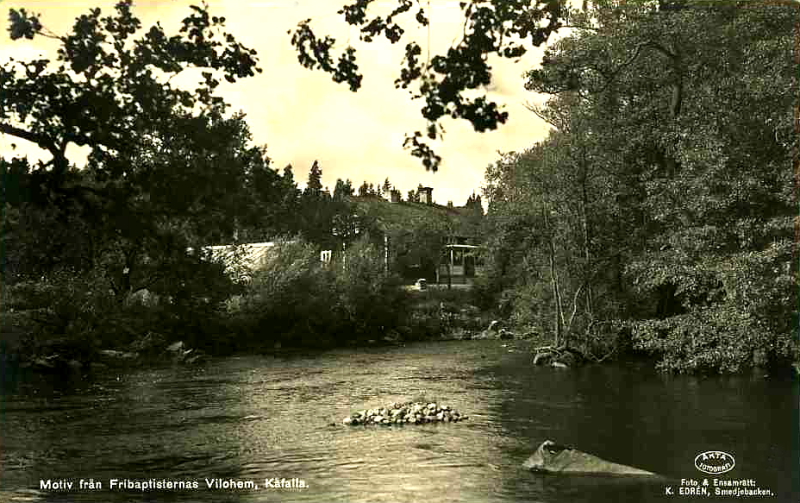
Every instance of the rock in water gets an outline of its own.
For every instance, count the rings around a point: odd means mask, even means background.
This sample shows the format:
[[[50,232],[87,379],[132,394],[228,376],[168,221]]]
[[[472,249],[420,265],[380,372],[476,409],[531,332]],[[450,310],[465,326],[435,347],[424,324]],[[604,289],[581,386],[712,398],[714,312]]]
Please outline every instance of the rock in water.
[[[563,446],[549,440],[540,445],[536,452],[525,461],[522,466],[536,472],[563,474],[582,474],[615,475],[625,476],[629,475],[642,476],[658,476],[653,473],[645,470],[604,460],[598,457],[570,447]]]
[[[455,422],[467,419],[467,416],[462,416],[454,409],[444,404],[413,402],[400,403],[393,403],[386,407],[359,411],[343,419],[342,424],[350,426],[373,424],[388,425],[418,424],[442,422]]]
[[[182,341],[178,341],[174,343],[167,346],[166,351],[170,353],[177,353],[181,352],[185,350],[185,345]]]

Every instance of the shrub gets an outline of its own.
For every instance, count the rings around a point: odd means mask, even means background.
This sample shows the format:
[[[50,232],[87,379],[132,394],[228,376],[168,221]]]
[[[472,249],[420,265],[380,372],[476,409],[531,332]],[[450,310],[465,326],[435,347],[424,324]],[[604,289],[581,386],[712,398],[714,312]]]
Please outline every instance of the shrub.
[[[779,242],[760,252],[742,252],[722,259],[708,260],[697,265],[699,271],[714,278],[719,285],[719,292],[712,301],[696,302],[689,296],[684,296],[685,313],[661,319],[630,322],[636,347],[662,356],[659,366],[663,369],[684,372],[737,372],[747,368],[771,366],[787,366],[798,354],[798,346],[791,333],[797,322],[793,299],[796,283],[790,272],[791,247],[788,242]]]
[[[85,356],[99,348],[122,348],[149,332],[163,333],[173,339],[181,339],[192,345],[201,344],[217,332],[220,322],[219,301],[231,294],[233,286],[218,264],[208,263],[184,253],[177,253],[170,257],[162,256],[147,263],[154,270],[137,273],[137,284],[151,278],[148,290],[141,287],[120,288],[123,267],[108,254],[93,267],[84,271],[62,268],[53,270],[33,280],[29,279],[4,286],[2,309],[0,316],[3,339],[13,341],[13,350],[33,355],[46,351],[48,346],[72,347]]]
[[[342,318],[340,328],[351,333],[345,338],[360,339],[379,338],[385,332],[402,324],[408,315],[409,299],[407,293],[401,289],[401,281],[397,276],[386,274],[384,260],[380,251],[364,237],[351,246],[346,254],[344,263],[335,264],[336,291],[337,295],[336,310]]]
[[[78,275],[71,271],[61,270],[42,277],[36,281],[19,282],[4,289],[4,297],[2,317],[3,333],[20,334],[15,349],[29,355],[47,352],[49,347],[56,345],[81,359],[86,358],[97,349],[132,337],[146,319],[137,309],[118,303],[101,277],[91,274]]]
[[[317,346],[323,347],[350,341],[380,338],[383,333],[400,325],[406,316],[408,302],[395,277],[385,275],[381,254],[365,238],[351,246],[344,256],[329,264],[320,263],[318,250],[313,246],[300,240],[278,242],[260,268],[253,275],[244,295],[228,303],[233,329],[241,334],[244,345],[259,346],[278,341],[292,345]]]
[[[255,271],[241,298],[228,306],[235,327],[244,338],[244,345],[261,345],[274,342],[307,342],[310,337],[321,332],[320,328],[328,324],[332,318],[330,301],[333,297],[332,283],[329,272],[320,264],[318,252],[312,245],[301,241],[279,240],[259,268]]]

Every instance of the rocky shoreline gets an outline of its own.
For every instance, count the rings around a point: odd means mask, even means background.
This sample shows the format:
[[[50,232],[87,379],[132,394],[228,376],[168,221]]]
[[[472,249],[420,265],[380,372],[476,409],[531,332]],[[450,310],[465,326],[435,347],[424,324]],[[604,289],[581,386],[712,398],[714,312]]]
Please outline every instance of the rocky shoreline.
[[[182,340],[168,344],[162,335],[148,333],[121,350],[111,349],[101,349],[82,353],[67,342],[59,341],[38,348],[32,356],[17,358],[19,368],[44,373],[68,374],[110,368],[137,366],[152,362],[168,362],[191,365],[203,362],[208,358],[208,354],[193,348],[188,348]]]

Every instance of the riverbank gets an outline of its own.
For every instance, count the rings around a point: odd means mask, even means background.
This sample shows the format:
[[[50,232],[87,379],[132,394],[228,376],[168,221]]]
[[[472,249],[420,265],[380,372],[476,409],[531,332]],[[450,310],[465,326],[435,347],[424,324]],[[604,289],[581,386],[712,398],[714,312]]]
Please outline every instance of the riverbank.
[[[102,371],[108,368],[121,369],[167,364],[196,366],[211,357],[258,354],[285,357],[317,354],[336,348],[370,348],[401,345],[414,342],[487,339],[527,341],[526,350],[531,356],[531,366],[542,365],[565,369],[593,362],[608,362],[620,359],[649,362],[655,367],[658,355],[632,351],[630,347],[611,347],[611,352],[599,357],[586,355],[579,351],[551,345],[551,337],[538,330],[506,324],[492,312],[478,308],[474,293],[469,289],[428,288],[424,290],[403,287],[401,304],[404,314],[395,324],[353,337],[337,334],[316,334],[312,337],[291,332],[243,330],[234,316],[216,324],[217,332],[206,335],[177,330],[167,335],[153,330],[116,339],[84,333],[81,337],[31,336],[25,337],[18,333],[16,340],[5,337],[0,345],[0,363],[4,375],[17,374],[19,370],[58,375],[78,375]],[[762,368],[750,369],[754,375],[800,375],[800,363],[791,367],[770,369]]]
[[[154,330],[113,339],[87,332],[75,337],[15,333],[16,337],[5,337],[0,350],[5,368],[28,368],[38,372],[62,374],[87,372],[112,367],[137,367],[167,362],[185,365],[197,364],[210,357],[238,354],[265,354],[282,355],[312,353],[339,347],[372,347],[430,340],[466,340],[474,338],[499,338],[507,336],[486,328],[492,323],[492,315],[476,307],[472,302],[471,292],[467,289],[442,289],[412,290],[406,289],[402,292],[407,313],[396,326],[385,326],[371,334],[354,338],[338,337],[334,334],[317,338],[297,337],[291,332],[248,333],[242,330],[234,316],[219,325],[220,332],[210,337],[176,331],[168,336]],[[162,306],[151,306],[154,311]]]

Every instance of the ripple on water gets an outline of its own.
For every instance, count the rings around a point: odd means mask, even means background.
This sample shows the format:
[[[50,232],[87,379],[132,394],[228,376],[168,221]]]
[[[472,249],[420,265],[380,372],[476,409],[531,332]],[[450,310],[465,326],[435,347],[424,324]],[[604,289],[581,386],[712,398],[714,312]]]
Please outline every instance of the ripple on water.
[[[556,373],[546,369],[530,369],[529,356],[508,353],[497,341],[472,341],[362,350],[340,350],[309,357],[247,357],[212,360],[200,370],[174,367],[140,370],[104,379],[76,394],[54,395],[45,400],[30,396],[15,396],[3,403],[3,490],[27,489],[41,476],[205,478],[220,477],[255,479],[298,476],[313,486],[305,492],[241,494],[203,492],[168,496],[175,501],[337,501],[341,502],[400,501],[435,503],[462,501],[527,501],[568,502],[611,501],[651,503],[662,501],[656,492],[629,486],[537,477],[519,467],[544,438],[559,440],[616,460],[683,476],[692,471],[693,453],[709,443],[737,453],[749,476],[777,490],[792,489],[774,473],[789,473],[795,458],[785,439],[796,432],[796,423],[780,411],[793,410],[797,386],[780,382],[735,384],[730,382],[671,380],[613,367]],[[410,427],[331,427],[353,411],[414,399],[419,394],[449,404],[471,417],[464,423]],[[74,501],[109,502],[108,493],[95,496],[80,493]],[[151,496],[129,495],[145,502]]]

